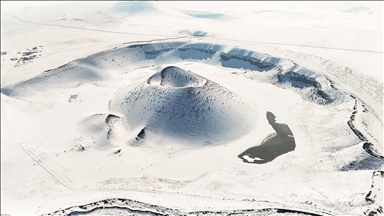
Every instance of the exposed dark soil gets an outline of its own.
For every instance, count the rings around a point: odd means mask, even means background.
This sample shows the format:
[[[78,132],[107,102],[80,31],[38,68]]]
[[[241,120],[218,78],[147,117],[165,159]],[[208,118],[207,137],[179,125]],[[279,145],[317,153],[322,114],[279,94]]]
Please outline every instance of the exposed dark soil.
[[[311,216],[320,216],[333,215],[325,212],[318,213],[301,210],[290,209],[284,208],[274,208],[252,209],[227,210],[219,211],[203,211],[187,212],[183,212],[177,209],[168,208],[160,206],[150,204],[128,199],[116,198],[107,199],[91,203],[85,205],[77,206],[70,207],[66,209],[60,210],[50,213],[43,215],[90,215],[94,214],[97,210],[101,211],[105,211],[105,215],[111,215],[111,211],[115,210],[124,211],[128,215],[172,215],[176,216],[199,215],[214,215],[218,216],[239,215],[246,215],[263,216],[272,214],[275,215],[297,214]]]

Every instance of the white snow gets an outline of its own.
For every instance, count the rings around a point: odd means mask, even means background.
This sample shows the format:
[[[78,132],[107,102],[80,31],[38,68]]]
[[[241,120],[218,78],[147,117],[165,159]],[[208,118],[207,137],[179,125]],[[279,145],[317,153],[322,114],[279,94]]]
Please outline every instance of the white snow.
[[[321,214],[348,215],[360,215],[383,207],[378,187],[384,161],[367,153],[363,148],[364,142],[370,142],[379,155],[383,156],[382,88],[382,46],[382,2],[231,2],[176,2],[122,1],[118,2],[50,2],[46,4],[35,2],[2,2],[1,49],[1,171],[1,214],[44,214],[109,198],[125,198],[188,212],[195,211],[275,208],[298,209]],[[276,117],[276,122],[287,125],[293,133],[296,148],[265,164],[244,163],[237,155],[269,139],[275,132],[266,118],[266,112],[272,112]],[[347,123],[355,115],[353,124],[367,140],[362,142]],[[21,59],[22,52],[35,50],[37,55],[31,60]],[[261,162],[261,158],[247,156],[243,159],[249,162]],[[364,199],[371,189],[370,197],[371,201]],[[10,58],[17,58],[18,64]]]

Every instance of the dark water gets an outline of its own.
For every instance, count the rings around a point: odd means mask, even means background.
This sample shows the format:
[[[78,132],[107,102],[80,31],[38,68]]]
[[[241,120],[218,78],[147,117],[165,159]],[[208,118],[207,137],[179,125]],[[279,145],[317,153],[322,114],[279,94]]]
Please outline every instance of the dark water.
[[[275,115],[271,112],[267,112],[266,117],[269,123],[275,131],[276,133],[267,137],[260,145],[252,147],[248,149],[239,155],[237,156],[241,159],[246,163],[254,163],[261,164],[269,162],[281,155],[289,152],[294,150],[296,146],[294,138],[292,132],[287,124],[280,123],[276,123],[275,119]]]

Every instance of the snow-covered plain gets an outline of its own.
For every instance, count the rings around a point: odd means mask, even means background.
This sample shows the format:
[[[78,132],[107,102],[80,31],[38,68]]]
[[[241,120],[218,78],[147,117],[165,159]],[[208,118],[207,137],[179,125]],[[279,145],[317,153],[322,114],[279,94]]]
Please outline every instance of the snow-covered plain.
[[[93,214],[194,215],[201,214],[226,215],[230,214],[277,215],[291,214],[322,215],[371,215],[383,213],[383,55],[383,2],[148,2],[128,2],[58,2],[45,4],[34,2],[2,2],[1,49],[1,214]],[[239,158],[240,154],[255,146],[283,145],[280,134],[265,115],[272,112],[280,126],[288,127],[293,136],[295,147],[266,161],[253,155]]]

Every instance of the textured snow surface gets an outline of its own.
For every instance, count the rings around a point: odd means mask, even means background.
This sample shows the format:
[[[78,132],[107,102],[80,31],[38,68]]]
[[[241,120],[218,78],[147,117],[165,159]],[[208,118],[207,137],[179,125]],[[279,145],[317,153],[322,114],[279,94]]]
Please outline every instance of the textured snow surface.
[[[382,9],[382,3],[342,2],[325,4],[309,3],[273,3],[261,2],[234,4],[227,2],[187,3],[124,1],[118,2],[70,2],[45,5],[22,2],[23,7],[7,3],[2,15],[2,82],[1,87],[2,159],[1,214],[107,215],[381,215],[383,210],[383,84],[378,74],[382,74]],[[243,152],[268,144],[271,150],[286,143],[275,125],[283,126],[295,147],[281,153],[273,152],[274,159],[266,161],[251,154],[238,158]],[[268,117],[272,114],[277,123],[272,124]]]
[[[181,139],[194,145],[221,143],[237,139],[246,134],[254,128],[257,122],[258,115],[256,105],[223,87],[194,73],[186,71],[177,67],[171,66],[163,69],[152,76],[146,81],[120,90],[109,103],[109,108],[111,112],[121,114],[124,118],[125,127],[129,132],[141,127],[146,136],[151,133],[162,135],[168,138]]]

